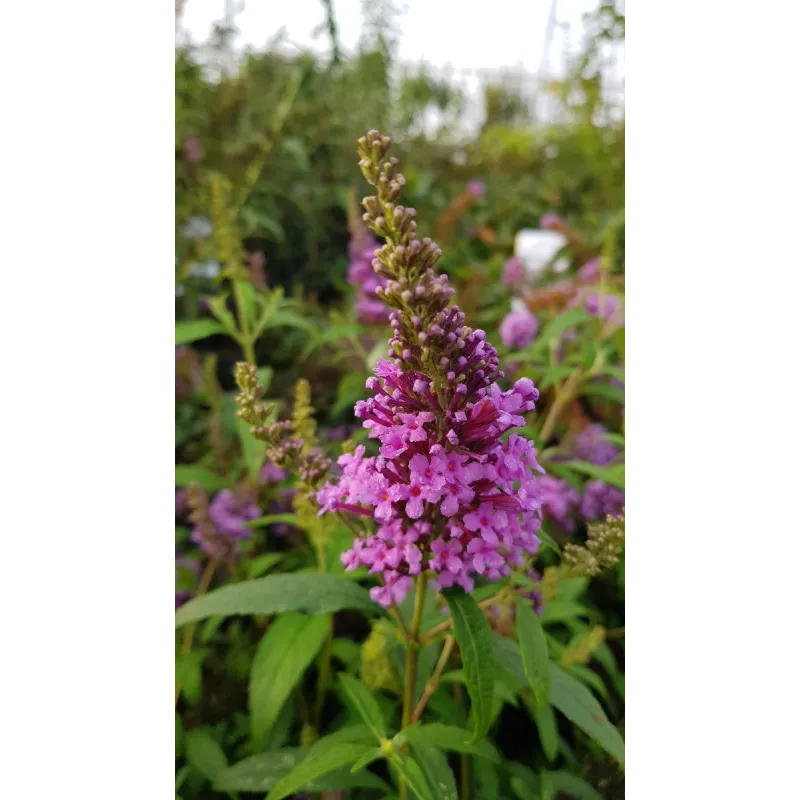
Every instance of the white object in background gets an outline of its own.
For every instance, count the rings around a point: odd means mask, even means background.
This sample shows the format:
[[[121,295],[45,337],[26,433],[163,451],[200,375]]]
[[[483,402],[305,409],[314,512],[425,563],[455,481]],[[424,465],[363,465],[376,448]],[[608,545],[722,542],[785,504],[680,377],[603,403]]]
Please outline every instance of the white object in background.
[[[518,232],[515,238],[515,248],[514,253],[517,259],[521,261],[526,271],[533,278],[543,271],[561,249],[567,245],[567,240],[562,234],[556,231],[525,229]],[[557,273],[562,273],[569,268],[569,260],[562,257],[553,264],[553,270]]]
[[[525,301],[520,298],[515,297],[511,299],[511,312],[529,311],[528,307],[525,302]]]
[[[221,268],[218,262],[214,261],[208,261],[197,265],[193,270],[191,274],[196,277],[210,279],[215,278],[220,273]]]

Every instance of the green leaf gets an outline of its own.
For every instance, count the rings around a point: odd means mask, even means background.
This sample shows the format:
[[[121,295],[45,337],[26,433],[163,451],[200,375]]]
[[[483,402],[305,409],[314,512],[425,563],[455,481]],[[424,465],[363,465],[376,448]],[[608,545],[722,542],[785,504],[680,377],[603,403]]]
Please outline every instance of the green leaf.
[[[226,333],[225,329],[218,321],[207,319],[201,319],[192,321],[175,323],[175,346],[186,345],[199,340],[215,335]]]
[[[571,461],[566,463],[569,468],[609,484],[617,488],[624,490],[625,486],[624,475],[624,465],[601,467],[590,463],[575,461]]]
[[[228,294],[222,294],[208,300],[209,308],[217,319],[225,329],[228,334],[235,335],[238,331],[237,325],[234,317],[227,307]]]
[[[583,605],[570,601],[555,599],[545,603],[539,620],[542,625],[551,623],[562,622],[580,617],[587,617],[590,611]]]
[[[266,800],[281,800],[307,786],[310,782],[339,768],[351,764],[361,758],[374,749],[374,745],[344,743],[337,745],[314,756],[309,752],[308,756],[275,784],[269,793]]]
[[[590,315],[583,311],[578,309],[572,309],[561,313],[548,324],[544,328],[537,338],[537,341],[548,343],[559,340],[563,333],[582,324],[590,323],[594,318]]]
[[[455,779],[446,757],[438,748],[428,745],[411,745],[411,754],[418,764],[431,790],[431,797],[435,800],[459,800]]]
[[[422,769],[415,759],[412,756],[395,753],[389,759],[418,800],[439,800],[432,790]]]
[[[618,353],[623,364],[625,361],[625,328],[621,328],[616,331],[612,337],[613,344]]]
[[[309,753],[301,748],[286,748],[249,757],[229,767],[218,775],[213,788],[221,792],[268,792],[278,781],[286,776],[308,757]],[[388,789],[387,785],[371,772],[364,771],[357,775],[351,775],[349,768],[333,770],[325,775],[310,780],[299,789],[309,792],[335,791],[356,788]]]
[[[251,669],[249,691],[249,705],[251,716],[251,732],[254,748],[258,748],[276,720],[284,704],[323,644],[330,621],[328,616],[309,617],[296,613],[288,613],[278,617],[269,628],[258,646]]]
[[[198,728],[187,733],[185,737],[186,760],[204,777],[213,782],[218,774],[228,766],[226,757],[220,746],[213,738],[209,728]]]
[[[516,689],[515,681],[507,682],[501,679],[508,674],[504,671],[500,674],[499,670],[496,675],[497,679],[494,686],[495,700],[499,699],[502,703],[507,703],[516,707],[518,705],[514,690]],[[453,683],[466,684],[466,679],[463,670],[453,670],[442,676],[440,680],[443,683]]]
[[[516,605],[516,630],[524,670],[533,694],[535,705],[541,705],[548,702],[550,683],[548,650],[543,628],[530,603],[519,599]]]
[[[555,715],[552,705],[548,702],[542,705],[535,705],[531,698],[527,705],[531,713],[536,724],[542,749],[545,756],[550,763],[554,761],[558,752],[558,733]]]
[[[556,791],[549,773],[543,770],[539,775],[539,790],[540,800],[555,800]]]
[[[362,399],[365,394],[365,387],[366,375],[359,373],[347,373],[340,381],[337,388],[337,399],[331,414],[335,416],[344,411],[352,407],[356,401]]]
[[[311,320],[307,318],[288,310],[279,309],[272,314],[263,327],[263,330],[279,327],[289,327],[302,329],[311,332],[315,330],[315,323]]]
[[[444,594],[453,619],[453,630],[461,655],[475,728],[472,741],[475,742],[487,733],[492,720],[492,706],[494,691],[495,662],[492,645],[491,629],[482,611],[472,596],[461,591],[448,591]]]
[[[394,740],[399,741],[406,741],[412,745],[429,746],[435,746],[444,750],[477,756],[487,759],[496,763],[500,763],[500,757],[495,747],[487,739],[474,743],[470,742],[471,733],[465,729],[441,723],[431,723],[427,724],[415,723],[402,731]]]
[[[587,397],[597,397],[621,404],[625,403],[625,390],[609,384],[588,382],[582,385],[581,394]]]
[[[181,686],[181,693],[190,705],[196,705],[200,702],[202,695],[202,664],[206,655],[206,651],[196,648],[189,653],[181,654],[176,657],[175,674],[176,682]]]
[[[248,323],[248,330],[251,330],[256,323],[257,319],[256,305],[257,303],[257,297],[255,289],[249,281],[240,280],[236,282],[241,293],[243,309]]]
[[[245,466],[250,477],[254,482],[258,482],[258,480],[265,458],[266,447],[264,442],[254,437],[251,432],[251,426],[246,422],[238,418],[236,419],[237,431],[241,445]]]
[[[350,770],[351,773],[355,774],[362,770],[378,759],[382,757],[382,752],[380,748],[374,748],[371,752],[367,752],[364,756],[354,763]]]
[[[211,492],[216,491],[225,487],[225,481],[217,475],[209,470],[203,467],[192,465],[175,465],[175,487],[182,488],[187,486],[191,483],[197,484],[200,488]]]
[[[533,800],[533,798],[538,798],[538,783],[535,773],[529,768],[517,762],[507,762],[506,768],[510,775],[510,786],[520,800]]]
[[[551,682],[551,704],[582,730],[624,767],[624,742],[618,730],[611,724],[599,702],[581,682],[554,664],[550,664]]]
[[[587,587],[589,582],[587,578],[575,577],[577,578],[566,578],[558,580],[557,589],[557,593],[559,600],[575,600],[584,592]]]
[[[338,660],[350,670],[357,669],[360,664],[361,652],[361,647],[350,639],[340,638],[333,639],[331,651],[332,656]]]
[[[284,556],[280,553],[264,553],[249,560],[244,563],[245,571],[248,579],[254,579],[262,575],[280,562]]]
[[[175,752],[176,758],[180,758],[183,752],[183,744],[184,740],[183,727],[180,715],[176,711],[175,718]]]
[[[527,677],[524,670],[521,654],[518,645],[513,641],[495,633],[492,636],[492,647],[496,662],[500,667],[506,670],[512,676],[517,679],[518,683],[523,686],[527,685]]]
[[[346,673],[340,673],[339,678],[339,683],[347,698],[378,740],[385,739],[387,735],[386,724],[377,701],[366,687],[357,679]]]
[[[176,627],[211,616],[252,615],[258,614],[265,615],[294,611],[315,615],[347,609],[375,612],[376,606],[369,597],[368,591],[359,585],[344,578],[314,572],[308,573],[271,575],[222,587],[189,601],[176,612]]]
[[[297,514],[293,513],[278,513],[276,514],[268,515],[254,519],[245,523],[245,527],[252,528],[260,528],[275,524],[288,524],[296,527],[300,527]]]
[[[558,793],[567,795],[578,800],[603,800],[602,795],[588,783],[582,779],[568,772],[559,771],[548,773],[553,786]]]

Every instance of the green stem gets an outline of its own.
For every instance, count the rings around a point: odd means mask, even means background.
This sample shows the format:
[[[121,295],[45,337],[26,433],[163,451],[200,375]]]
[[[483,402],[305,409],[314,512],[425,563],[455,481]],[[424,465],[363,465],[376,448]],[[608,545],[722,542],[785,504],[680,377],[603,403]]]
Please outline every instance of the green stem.
[[[419,640],[419,632],[421,624],[426,586],[426,578],[424,573],[417,577],[416,586],[415,600],[409,639],[406,643],[406,663],[404,697],[402,717],[402,729],[409,725],[414,706]]]
[[[404,694],[401,729],[405,729],[410,723],[412,714],[414,710],[419,642],[419,633],[421,625],[426,587],[426,577],[424,572],[417,577],[414,607],[410,631],[406,639],[406,657]],[[401,778],[399,790],[400,800],[407,800],[407,788],[405,782]]]

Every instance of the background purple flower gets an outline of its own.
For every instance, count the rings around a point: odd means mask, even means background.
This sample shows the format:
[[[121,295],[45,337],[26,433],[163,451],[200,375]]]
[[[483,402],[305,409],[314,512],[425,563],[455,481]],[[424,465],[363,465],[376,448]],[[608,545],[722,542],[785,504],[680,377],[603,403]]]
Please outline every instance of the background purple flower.
[[[527,346],[535,337],[538,332],[539,326],[538,319],[528,310],[510,311],[504,319],[499,328],[501,339],[506,347],[517,349],[521,349]]]
[[[505,263],[503,273],[503,284],[515,286],[524,282],[525,278],[525,271],[524,266],[520,260],[514,256]]]
[[[601,424],[594,424],[586,427],[576,438],[574,444],[574,452],[577,459],[601,466],[606,465],[613,461],[619,453],[618,449],[606,439],[607,431]]]
[[[547,230],[554,230],[560,227],[562,223],[561,217],[557,214],[553,212],[547,212],[542,217],[540,221],[540,228]]]
[[[475,197],[479,197],[483,195],[485,191],[485,185],[482,181],[472,180],[467,185],[467,191]]]
[[[189,161],[196,161],[203,157],[204,152],[202,145],[197,137],[191,136],[184,141],[184,151]]]
[[[592,259],[582,266],[578,271],[578,277],[584,281],[590,282],[599,278],[600,274],[600,258],[597,257]]]

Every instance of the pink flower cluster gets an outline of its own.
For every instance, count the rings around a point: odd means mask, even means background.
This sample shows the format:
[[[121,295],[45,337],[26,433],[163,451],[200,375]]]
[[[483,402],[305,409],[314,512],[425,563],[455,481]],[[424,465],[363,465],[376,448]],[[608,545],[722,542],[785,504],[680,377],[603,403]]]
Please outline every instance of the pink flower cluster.
[[[445,589],[456,584],[471,592],[476,574],[495,580],[509,573],[511,565],[524,565],[524,554],[534,554],[538,550],[541,509],[536,473],[542,473],[533,444],[516,433],[501,441],[502,434],[525,423],[522,415],[532,410],[539,395],[530,379],[521,379],[505,393],[497,384],[496,354],[480,329],[465,335],[460,358],[448,364],[448,386],[434,393],[430,379],[418,371],[405,371],[383,359],[366,385],[375,395],[356,404],[355,413],[380,445],[379,456],[367,457],[363,445],[339,459],[342,475],[317,493],[322,513],[340,510],[376,520],[377,532],[357,541],[341,558],[349,571],[363,565],[383,576],[383,586],[371,589],[373,599],[385,607],[401,601],[411,586],[411,577],[427,570],[435,573],[438,586]]]

